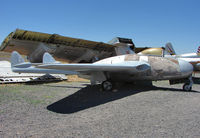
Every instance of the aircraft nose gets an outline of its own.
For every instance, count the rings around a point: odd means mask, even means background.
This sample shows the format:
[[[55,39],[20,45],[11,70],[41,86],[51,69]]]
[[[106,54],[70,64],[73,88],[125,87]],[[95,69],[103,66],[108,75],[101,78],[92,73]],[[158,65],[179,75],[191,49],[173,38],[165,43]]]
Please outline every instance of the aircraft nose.
[[[184,75],[188,75],[192,74],[193,70],[193,65],[186,61],[179,59],[178,59],[181,73]]]

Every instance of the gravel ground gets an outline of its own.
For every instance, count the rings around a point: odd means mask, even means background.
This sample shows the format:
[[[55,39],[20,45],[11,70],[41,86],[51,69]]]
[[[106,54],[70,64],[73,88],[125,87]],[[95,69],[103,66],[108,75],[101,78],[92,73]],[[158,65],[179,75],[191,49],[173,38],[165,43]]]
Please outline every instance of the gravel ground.
[[[117,92],[103,92],[100,90],[100,86],[89,87],[87,82],[64,82],[32,85],[22,84],[0,85],[0,138],[9,137],[91,137],[155,137],[200,137],[200,85],[194,84],[192,92],[185,92],[181,90],[182,84],[170,86],[166,81],[153,83],[155,87],[144,88],[131,86],[132,85],[121,86]]]

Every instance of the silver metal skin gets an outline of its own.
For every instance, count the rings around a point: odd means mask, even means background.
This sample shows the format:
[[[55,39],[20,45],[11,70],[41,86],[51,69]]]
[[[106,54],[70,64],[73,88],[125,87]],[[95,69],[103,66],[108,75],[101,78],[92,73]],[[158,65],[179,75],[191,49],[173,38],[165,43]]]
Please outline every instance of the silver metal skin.
[[[59,74],[76,74],[83,77],[91,80],[91,84],[95,84],[100,82],[105,88],[112,82],[129,82],[143,80],[143,81],[147,80],[152,81],[163,80],[182,79],[189,78],[193,71],[193,66],[186,61],[179,59],[179,60],[171,58],[160,57],[148,56],[142,56],[134,54],[124,55],[107,58],[99,61],[92,64],[62,64],[55,61],[52,56],[48,53],[44,54],[43,58],[44,64],[38,63],[33,64],[31,63],[27,63],[23,62],[22,58],[17,52],[13,52],[11,59],[12,69],[14,72],[33,73],[47,73],[52,74],[50,73]],[[190,82],[189,87],[193,86]],[[113,85],[109,85],[109,90],[110,88]],[[101,83],[105,82],[107,83]]]
[[[193,67],[191,63],[190,65],[190,63],[185,61],[181,59],[178,59],[179,63],[180,69],[182,73],[183,74],[187,76],[191,74],[192,72],[190,71],[193,71]]]

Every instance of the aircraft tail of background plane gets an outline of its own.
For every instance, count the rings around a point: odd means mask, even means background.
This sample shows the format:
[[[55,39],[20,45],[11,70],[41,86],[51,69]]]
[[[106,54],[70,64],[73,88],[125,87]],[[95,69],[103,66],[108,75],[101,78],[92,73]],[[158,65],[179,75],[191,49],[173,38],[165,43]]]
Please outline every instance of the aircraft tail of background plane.
[[[176,55],[176,53],[171,43],[169,42],[170,43],[166,43],[165,48],[166,53],[164,54]]]
[[[200,45],[197,50],[197,53],[200,57]]]

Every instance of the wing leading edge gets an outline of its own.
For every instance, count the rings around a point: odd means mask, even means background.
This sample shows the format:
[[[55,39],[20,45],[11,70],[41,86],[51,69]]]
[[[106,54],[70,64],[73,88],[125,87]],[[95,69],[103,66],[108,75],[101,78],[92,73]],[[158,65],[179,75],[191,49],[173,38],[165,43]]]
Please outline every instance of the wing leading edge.
[[[126,62],[111,64],[102,64],[98,63],[88,64],[62,64],[58,62],[55,62],[55,61],[51,55],[47,53],[44,54],[43,59],[44,63],[42,64],[32,64],[28,62],[23,62],[20,55],[15,53],[17,53],[18,52],[13,52],[11,57],[12,69],[15,72],[21,72],[25,73],[26,72],[31,73],[29,72],[36,73],[46,73],[67,74],[78,74],[84,72],[119,72],[124,71],[128,73],[135,73],[142,72],[146,71],[150,69],[150,65],[148,63],[140,61],[134,61],[130,62],[127,64]],[[17,62],[18,60],[19,62],[19,63]]]
[[[103,71],[116,72],[120,71],[135,72],[140,72],[145,71],[149,69],[149,65],[144,63],[140,63],[135,65],[117,64],[56,64],[40,65],[36,67],[39,68],[44,69],[48,69],[65,70],[71,70],[79,72],[81,72],[88,71],[86,72],[93,71]]]

